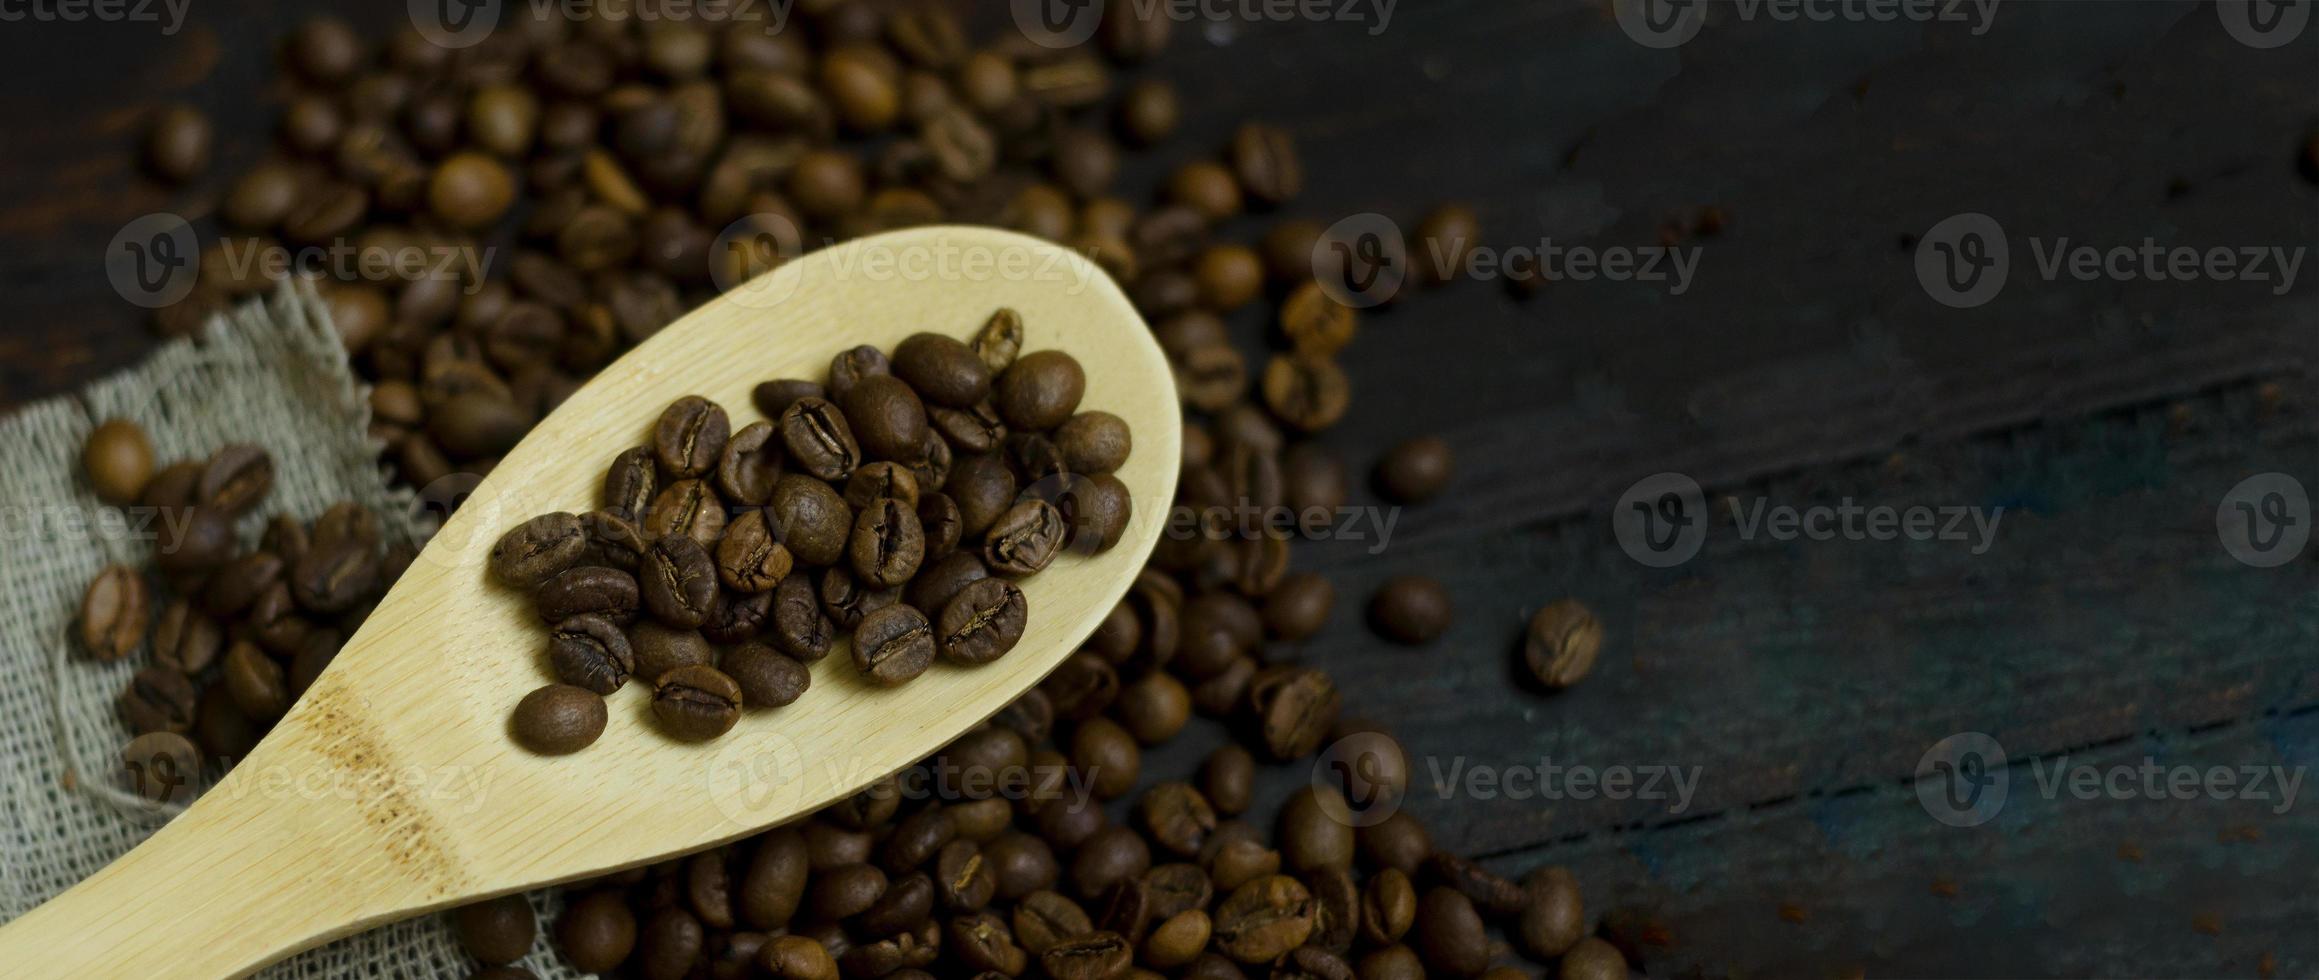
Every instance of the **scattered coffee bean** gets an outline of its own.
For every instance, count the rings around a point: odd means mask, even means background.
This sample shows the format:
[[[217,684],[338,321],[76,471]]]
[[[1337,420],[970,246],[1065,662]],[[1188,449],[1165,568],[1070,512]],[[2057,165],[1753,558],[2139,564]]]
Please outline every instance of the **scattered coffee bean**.
[[[83,470],[97,496],[109,504],[126,505],[136,502],[154,473],[154,451],[144,430],[127,419],[109,419],[92,430],[84,445],[82,456]]]
[[[1452,617],[1452,606],[1448,593],[1438,582],[1423,576],[1407,575],[1393,578],[1384,583],[1372,597],[1369,609],[1370,619],[1379,632],[1398,642],[1415,645],[1429,643],[1447,629]]]
[[[1533,677],[1547,688],[1557,690],[1575,685],[1590,672],[1599,654],[1601,642],[1601,625],[1586,607],[1571,598],[1549,603],[1531,618],[1525,640],[1525,660]]]
[[[600,736],[606,723],[608,711],[602,697],[586,689],[566,684],[551,684],[534,691],[519,702],[513,716],[511,728],[516,741],[534,752],[549,755],[567,754],[587,747]]]

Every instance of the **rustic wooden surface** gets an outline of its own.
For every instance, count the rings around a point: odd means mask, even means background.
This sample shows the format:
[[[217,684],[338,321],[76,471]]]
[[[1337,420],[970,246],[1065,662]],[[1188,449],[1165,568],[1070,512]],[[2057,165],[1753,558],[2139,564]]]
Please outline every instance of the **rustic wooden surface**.
[[[1664,220],[1715,204],[1729,216],[1682,296],[1645,283],[1562,282],[1524,304],[1489,284],[1463,283],[1371,316],[1346,361],[1360,397],[1331,442],[1360,463],[1406,434],[1444,432],[1462,459],[1457,493],[1403,514],[1388,549],[1337,540],[1298,553],[1339,582],[1337,622],[1298,655],[1331,667],[1355,712],[1387,721],[1408,745],[1421,787],[1408,803],[1444,841],[1511,871],[1550,861],[1578,866],[1594,908],[1643,908],[1673,940],[1647,959],[1652,975],[2309,975],[2319,970],[2309,873],[2319,842],[2307,801],[2280,815],[2249,801],[2083,803],[2034,797],[2029,759],[2306,766],[2319,751],[2310,561],[2264,571],[2234,563],[2216,543],[2213,511],[2227,487],[2267,469],[2319,477],[2308,399],[2316,291],[2245,283],[2039,282],[2019,235],[2116,245],[2293,246],[2319,241],[2319,187],[2297,173],[2294,153],[2319,120],[2319,29],[2272,52],[2238,45],[2206,3],[2006,3],[1983,36],[1961,25],[1784,24],[1717,15],[1698,39],[1671,53],[1632,44],[1598,2],[1437,2],[1396,6],[1391,24],[1262,23],[1183,29],[1165,66],[1191,111],[1178,149],[1127,168],[1137,189],[1252,116],[1285,123],[1301,139],[1312,179],[1295,212],[1326,220],[1373,209],[1407,222],[1442,197],[1473,201],[1497,244],[1651,244]],[[265,88],[267,42],[310,7],[279,1],[197,3],[176,38],[134,25],[4,25],[0,53],[19,83],[1,89],[0,277],[12,302],[0,340],[0,404],[53,393],[137,357],[146,335],[105,284],[97,250],[128,217],[202,196],[166,194],[135,179],[124,154],[141,104],[187,98],[219,114],[229,163],[257,153],[272,109],[238,101]],[[1724,519],[1699,558],[1675,570],[1644,569],[1619,550],[1605,515],[1626,485],[1665,469],[1746,501],[2006,506],[1995,545],[1737,541]],[[1537,764],[1700,766],[1698,796],[1678,815],[1661,803],[1487,799],[1430,790],[1431,766]],[[1967,210],[1990,214],[2016,235],[2012,283],[1987,307],[1951,311],[1919,289],[1904,238]],[[1930,820],[1908,782],[1920,754],[1960,730],[1993,734],[2013,759],[2013,803],[1989,826],[1958,830]],[[1589,600],[1608,622],[1605,662],[1576,690],[1545,697],[1519,682],[1512,651],[1526,614],[1565,593]],[[1439,575],[1458,596],[1460,623],[1430,649],[1395,649],[1362,629],[1357,606],[1371,583],[1404,570]],[[1211,740],[1196,738],[1164,754],[1187,765]],[[352,16],[390,24],[402,5],[382,3]],[[1276,799],[1306,773],[1283,768],[1269,786]]]

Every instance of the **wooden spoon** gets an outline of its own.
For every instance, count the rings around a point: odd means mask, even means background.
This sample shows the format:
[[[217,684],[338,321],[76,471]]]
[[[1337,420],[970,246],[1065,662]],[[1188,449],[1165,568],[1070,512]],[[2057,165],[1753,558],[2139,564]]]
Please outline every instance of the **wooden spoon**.
[[[238,975],[366,927],[507,893],[604,874],[736,839],[811,812],[934,752],[1032,687],[1084,640],[1132,584],[1162,528],[1179,466],[1180,415],[1169,364],[1119,287],[1083,258],[1038,239],[982,228],[940,227],[894,232],[824,249],[792,261],[691,313],[602,372],[535,429],[476,489],[300,702],[226,778],[146,842],[60,896],[0,929],[0,972],[23,977],[213,977]],[[522,595],[487,581],[486,555],[503,531],[540,512],[593,510],[607,464],[622,448],[644,444],[661,409],[680,396],[699,393],[727,407],[736,428],[759,417],[749,395],[760,380],[822,377],[836,352],[865,343],[887,350],[914,331],[968,337],[1000,306],[1020,312],[1027,350],[1060,349],[1077,357],[1088,375],[1084,408],[1112,411],[1132,425],[1134,453],[1118,475],[1132,491],[1136,515],[1120,545],[1099,555],[1068,555],[1023,584],[1031,616],[1020,645],[999,661],[972,669],[942,664],[901,688],[877,689],[860,680],[843,645],[814,667],[810,691],[792,706],[749,713],[722,739],[680,744],[651,722],[647,685],[633,682],[610,698],[610,723],[598,743],[572,756],[533,756],[510,741],[509,716],[521,696],[553,679],[544,665],[545,632]]]

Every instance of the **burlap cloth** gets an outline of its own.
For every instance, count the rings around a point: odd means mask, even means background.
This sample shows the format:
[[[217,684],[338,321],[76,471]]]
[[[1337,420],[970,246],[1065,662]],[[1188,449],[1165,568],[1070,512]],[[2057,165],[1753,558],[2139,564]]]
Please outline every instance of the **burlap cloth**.
[[[278,478],[270,500],[246,521],[244,541],[254,541],[266,516],[280,512],[311,520],[337,500],[356,500],[379,512],[390,540],[419,542],[432,524],[409,491],[390,487],[367,436],[368,395],[352,374],[320,303],[303,287],[289,288],[213,320],[200,336],[166,344],[146,363],[67,395],[28,406],[0,421],[0,754],[0,920],[9,921],[81,880],[140,842],[171,815],[119,789],[117,752],[127,739],[111,704],[146,654],[103,665],[77,653],[70,636],[83,588],[99,569],[114,561],[150,566],[150,532],[96,499],[82,477],[77,458],[86,435],[100,420],[124,416],[145,428],[161,461],[204,456],[227,442],[254,442],[273,453]],[[464,978],[473,968],[440,916],[427,916],[331,944],[271,969],[263,977]],[[544,931],[525,964],[543,977],[574,977],[549,954]],[[532,896],[545,924],[554,896]],[[220,882],[220,900],[231,901],[232,886]]]

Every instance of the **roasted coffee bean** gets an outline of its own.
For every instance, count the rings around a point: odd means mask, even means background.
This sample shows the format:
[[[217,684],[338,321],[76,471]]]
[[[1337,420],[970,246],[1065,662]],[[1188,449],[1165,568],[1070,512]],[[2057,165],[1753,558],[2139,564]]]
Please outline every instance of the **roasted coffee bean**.
[[[1018,431],[1039,432],[1058,427],[1076,411],[1085,392],[1085,374],[1077,360],[1062,351],[1045,350],[1024,354],[997,377],[994,387],[994,405],[1007,424]]]
[[[190,729],[198,702],[198,691],[184,674],[165,667],[147,667],[137,671],[116,702],[116,714],[133,736],[162,731],[184,734]]]
[[[493,547],[489,558],[491,573],[502,583],[517,589],[534,589],[551,578],[575,566],[582,560],[588,544],[586,531],[577,515],[559,512],[536,517],[508,531]]]
[[[1132,437],[1127,423],[1110,412],[1090,411],[1075,415],[1065,421],[1056,432],[1055,443],[1062,453],[1064,466],[1071,472],[1088,475],[1109,474],[1125,463],[1132,447]]]
[[[629,635],[634,661],[634,675],[649,683],[655,682],[663,675],[679,667],[714,664],[715,655],[705,638],[696,631],[671,628],[654,621],[635,624]]]
[[[1488,965],[1490,956],[1489,941],[1483,920],[1468,899],[1454,889],[1437,886],[1426,891],[1419,901],[1415,930],[1418,950],[1429,971],[1450,976],[1471,976],[1481,973]]]
[[[161,521],[161,530],[156,540],[155,562],[162,572],[172,575],[200,575],[213,570],[232,559],[236,546],[236,537],[232,515],[224,509],[207,506],[195,506],[167,516],[175,519]]]
[[[1380,869],[1370,877],[1363,890],[1360,901],[1360,936],[1371,945],[1384,946],[1399,942],[1412,926],[1416,917],[1417,893],[1408,876],[1398,869],[1389,867]]]
[[[1302,945],[1312,932],[1313,905],[1308,889],[1293,878],[1275,875],[1253,880],[1236,888],[1216,909],[1213,938],[1216,948],[1240,963],[1251,964],[1272,961]]]
[[[198,675],[216,661],[224,649],[227,634],[218,624],[187,601],[181,599],[171,602],[154,625],[151,646],[154,663],[179,671],[189,676]]]
[[[83,647],[99,661],[115,661],[124,658],[145,643],[151,619],[151,588],[135,570],[125,565],[116,564],[103,569],[91,582],[83,594],[79,618],[79,634]]]
[[[1562,957],[1587,935],[1582,897],[1576,880],[1566,868],[1548,866],[1532,871],[1523,882],[1524,901],[1513,932],[1526,954],[1541,961]]]
[[[844,557],[854,522],[854,515],[839,494],[823,481],[798,474],[786,474],[777,481],[767,506],[774,523],[775,537],[787,547],[796,561],[809,566],[823,567],[835,564]]]
[[[1292,793],[1280,811],[1278,836],[1286,868],[1299,872],[1351,867],[1355,850],[1354,830],[1344,817],[1350,810],[1341,794],[1333,790],[1302,786]]]
[[[764,617],[770,628],[771,641],[779,651],[799,661],[809,663],[826,655],[835,636],[835,626],[822,610],[817,592],[809,577],[799,572],[792,572],[767,596],[759,597],[766,603]],[[747,639],[747,634],[719,642],[736,642]]]
[[[881,498],[859,512],[850,538],[849,555],[854,576],[867,586],[883,589],[898,588],[915,576],[924,558],[924,535],[914,507],[898,499]]]
[[[1561,958],[1558,976],[1561,980],[1626,980],[1631,974],[1625,958],[1616,946],[1600,938],[1590,936],[1578,940]]]
[[[601,499],[604,508],[629,520],[642,520],[650,513],[659,492],[659,482],[657,464],[650,449],[639,447],[624,451],[615,459],[606,477]]]
[[[643,924],[631,962],[637,963],[642,980],[683,980],[692,974],[700,959],[706,940],[702,925],[696,916],[685,908],[667,907],[652,913]]]
[[[953,498],[960,511],[962,535],[967,539],[982,537],[1017,503],[1017,480],[1005,461],[996,455],[966,457],[956,463],[942,492]]]
[[[992,723],[1015,732],[1030,743],[1043,742],[1053,730],[1055,714],[1051,701],[1044,691],[1034,687],[1011,702],[992,718]]]
[[[344,613],[378,588],[381,564],[373,545],[365,541],[334,538],[312,546],[289,571],[288,578],[294,598],[308,611],[325,615]]]
[[[865,377],[891,375],[890,363],[885,353],[873,346],[863,345],[842,352],[833,358],[827,387],[830,400],[841,401],[854,385]]]
[[[635,656],[627,635],[612,621],[601,616],[583,615],[558,623],[551,634],[548,652],[551,665],[559,678],[567,684],[586,689],[598,695],[609,695],[625,684],[635,668]]]
[[[184,804],[191,800],[200,777],[201,763],[200,753],[192,741],[181,734],[167,731],[154,731],[136,736],[121,750],[120,759],[128,789],[150,802]]]
[[[1182,166],[1171,175],[1165,187],[1166,197],[1177,205],[1190,208],[1210,221],[1224,221],[1236,216],[1243,209],[1244,197],[1241,187],[1231,171],[1218,161],[1196,160]]]
[[[1387,580],[1372,597],[1369,610],[1371,622],[1379,632],[1389,638],[1405,644],[1422,644],[1431,642],[1448,628],[1453,615],[1451,601],[1446,590],[1436,580],[1416,575],[1404,575]]]
[[[1263,670],[1249,684],[1249,700],[1257,715],[1264,744],[1277,760],[1300,759],[1317,751],[1336,719],[1341,699],[1328,675],[1313,669],[1288,667]]]
[[[838,980],[839,969],[827,946],[807,936],[790,935],[772,938],[767,942],[760,957],[761,965],[777,980]]]
[[[292,655],[313,628],[300,614],[287,582],[279,582],[261,594],[244,616],[244,624],[248,633],[261,647],[278,656]]]
[[[1327,579],[1313,573],[1294,573],[1286,576],[1266,595],[1262,614],[1266,628],[1273,636],[1294,642],[1309,639],[1325,626],[1333,605],[1334,589]]]
[[[1132,790],[1140,773],[1141,751],[1132,736],[1106,716],[1085,720],[1072,734],[1070,742],[1070,757],[1073,767],[1086,775],[1090,787],[1097,798],[1105,800],[1120,798]]]
[[[229,647],[222,661],[222,679],[236,706],[248,717],[262,723],[279,718],[288,708],[291,697],[286,676],[280,664],[255,645],[247,642],[236,642]]]
[[[206,507],[216,507],[230,514],[245,514],[274,490],[274,456],[254,445],[228,445],[211,456],[202,470],[202,478],[195,486],[195,498]]]
[[[809,381],[794,379],[783,379],[760,383],[752,391],[752,402],[767,419],[779,419],[791,405],[805,398],[828,398],[827,393],[822,385]]]
[[[1464,274],[1466,261],[1480,245],[1479,218],[1472,209],[1459,204],[1445,204],[1428,213],[1416,227],[1409,248],[1414,278],[1419,285],[1438,285]]]
[[[962,911],[976,911],[987,905],[996,893],[996,883],[993,870],[985,861],[978,845],[967,840],[954,840],[941,848],[937,856],[934,880],[937,895],[946,908]]]
[[[1362,956],[1358,962],[1356,972],[1360,980],[1426,980],[1425,969],[1416,952],[1406,945],[1392,945],[1370,951]]]
[[[654,500],[641,526],[642,533],[654,540],[673,534],[688,536],[705,548],[714,546],[723,534],[727,523],[727,514],[724,506],[710,487],[701,480],[683,479],[667,485]]]
[[[1350,382],[1341,367],[1326,357],[1301,353],[1277,354],[1267,363],[1261,379],[1261,388],[1266,407],[1285,422],[1303,432],[1317,432],[1331,427],[1341,419],[1350,406]]]
[[[825,570],[820,577],[819,596],[822,610],[836,625],[838,629],[848,631],[855,629],[868,614],[891,606],[900,601],[900,590],[873,588],[857,579],[849,569],[841,566]]]
[[[782,472],[784,447],[773,424],[764,420],[744,426],[727,441],[715,471],[714,488],[727,503],[736,506],[762,506],[770,496],[774,484]]]
[[[1266,205],[1279,205],[1295,197],[1301,191],[1303,179],[1301,163],[1292,140],[1287,133],[1274,126],[1252,122],[1243,124],[1235,133],[1231,148],[1232,163],[1235,175],[1249,198]]]
[[[807,473],[826,481],[844,480],[860,462],[861,450],[846,416],[835,404],[819,398],[804,398],[791,405],[781,417],[780,431],[789,459]]]
[[[922,497],[915,507],[925,538],[925,557],[929,562],[949,556],[956,551],[963,538],[962,519],[955,503],[946,494],[934,493]]]
[[[929,425],[955,452],[963,454],[983,454],[997,451],[1010,432],[987,400],[964,408],[932,407],[928,409]]]
[[[978,911],[952,917],[945,926],[945,950],[968,969],[1011,977],[1022,972],[1028,964],[1027,954],[1014,940],[1012,931],[1003,917],[990,912]]]
[[[1436,436],[1425,436],[1404,441],[1391,449],[1378,463],[1375,476],[1378,487],[1388,498],[1404,503],[1420,503],[1435,496],[1448,484],[1452,476],[1453,458],[1447,442]]]
[[[91,487],[100,499],[112,504],[127,505],[137,500],[154,473],[153,449],[144,430],[129,420],[114,417],[93,428],[84,444],[81,460],[84,473]]]
[[[798,661],[762,643],[751,642],[742,645],[723,656],[721,668],[739,684],[744,705],[751,708],[779,707],[792,703],[809,688],[811,673]]]
[[[847,480],[844,495],[846,503],[857,511],[868,509],[880,500],[893,499],[914,507],[919,501],[919,488],[915,478],[907,467],[893,462],[874,462],[858,467]]]
[[[1246,749],[1229,743],[1212,752],[1203,764],[1200,785],[1204,795],[1217,812],[1234,817],[1247,810],[1251,801],[1255,772],[1255,759]]]
[[[926,923],[933,912],[935,900],[935,884],[925,873],[907,873],[893,879],[878,901],[854,919],[852,924],[859,933],[866,935],[887,936],[908,932]]]
[[[934,858],[941,848],[958,837],[948,807],[937,804],[920,810],[899,821],[883,846],[881,864],[890,871],[898,873],[921,866]]]
[[[249,609],[265,591],[281,581],[286,571],[285,562],[273,551],[261,550],[247,554],[228,563],[211,576],[201,594],[201,609],[215,616],[235,617]]]
[[[1157,784],[1145,793],[1136,812],[1153,842],[1181,857],[1195,857],[1217,825],[1216,813],[1202,794],[1188,783],[1170,781]]]
[[[1379,822],[1360,828],[1357,833],[1357,842],[1363,861],[1373,867],[1397,869],[1408,875],[1417,874],[1425,858],[1433,852],[1430,837],[1421,824],[1405,811],[1396,811]]]
[[[1017,503],[994,521],[987,532],[983,558],[987,565],[996,573],[1020,577],[1035,574],[1049,566],[1062,549],[1068,531],[1061,513],[1052,504],[1034,498]]]
[[[993,377],[1008,369],[1019,356],[1024,340],[1024,331],[1019,313],[1007,307],[996,310],[978,331],[970,347]]]
[[[1024,485],[1034,487],[1063,475],[1066,469],[1061,451],[1051,440],[1037,433],[1013,433],[1002,442],[1001,451],[1009,466]]]
[[[643,606],[660,622],[681,629],[697,629],[708,617],[717,595],[718,567],[700,544],[688,536],[673,534],[658,538],[645,554],[637,575]]]
[[[214,130],[207,116],[194,107],[172,104],[157,111],[147,129],[144,144],[145,164],[154,176],[172,183],[185,183],[197,177],[209,166],[214,140]]]
[[[840,401],[843,411],[837,423],[850,431],[853,439],[858,440],[859,452],[878,459],[906,460],[916,456],[927,431],[926,410],[918,395],[909,384],[891,375],[872,375],[859,380],[848,389]],[[845,477],[843,472],[830,474],[816,468],[815,474],[834,481]]]
[[[761,593],[771,591],[793,569],[793,557],[785,546],[777,540],[764,512],[751,509],[732,522],[717,547],[715,559],[716,579],[726,587],[740,593]]]
[[[873,681],[883,686],[895,686],[916,678],[930,666],[936,652],[933,630],[922,613],[910,606],[897,604],[880,609],[865,616],[853,634],[853,654],[856,668]]]
[[[1601,624],[1583,604],[1571,599],[1562,599],[1544,606],[1530,621],[1525,640],[1525,660],[1533,677],[1546,688],[1559,690],[1574,685],[1590,672],[1600,652]]]
[[[1127,686],[1116,703],[1113,712],[1123,726],[1143,745],[1155,746],[1174,738],[1189,721],[1192,708],[1190,691],[1170,673],[1156,671]]]
[[[1110,980],[1126,975],[1133,957],[1133,947],[1125,938],[1114,932],[1098,931],[1060,942],[1046,949],[1039,958],[1042,969],[1056,980]]]
[[[505,964],[513,962],[529,952],[537,933],[536,921],[530,904],[522,895],[510,895],[461,907],[451,913],[454,931],[464,949],[469,955],[486,964]]]
[[[1053,704],[1058,714],[1072,721],[1085,722],[1106,710],[1116,699],[1121,686],[1116,670],[1098,656],[1082,652],[1070,656],[1050,674],[1041,687]]]
[[[1079,553],[1098,553],[1116,546],[1124,536],[1132,517],[1132,498],[1126,484],[1114,475],[1105,474],[1093,477],[1065,476],[1053,502],[1066,523],[1066,545]],[[1284,540],[1278,552],[1279,569],[1285,570],[1286,555]],[[1258,561],[1251,568],[1270,568],[1267,564]]]
[[[896,347],[892,361],[892,372],[928,402],[954,409],[969,409],[990,396],[993,370],[976,350],[951,337],[930,333],[918,333],[906,338]]]
[[[1504,919],[1518,914],[1527,903],[1527,896],[1523,889],[1513,882],[1487,870],[1477,863],[1447,852],[1436,852],[1427,858],[1424,867],[1430,879],[1455,889],[1468,898],[1481,914],[1492,919]]]
[[[1017,940],[1033,955],[1040,955],[1066,942],[1093,932],[1093,924],[1083,909],[1068,897],[1050,890],[1040,890],[1025,894],[1012,910],[1011,922]]]
[[[649,545],[638,526],[629,518],[614,510],[601,510],[582,515],[581,520],[588,541],[579,564],[609,567],[632,573],[640,566],[643,554]]]
[[[991,662],[1009,652],[1021,638],[1027,622],[1027,601],[1021,590],[1011,583],[1000,579],[982,578],[963,585],[942,608],[937,631],[939,650],[945,658],[957,663],[971,665]]]
[[[569,754],[591,745],[601,734],[607,720],[607,709],[603,698],[589,690],[566,684],[551,684],[534,691],[519,702],[512,717],[511,729],[516,741],[532,751],[548,755]],[[565,922],[571,921],[572,913],[567,910]],[[575,955],[574,966],[580,965]]]
[[[742,700],[741,688],[731,677],[707,665],[689,665],[675,668],[661,675],[656,682],[652,710],[662,729],[674,737],[685,740],[703,740],[718,737],[731,729],[739,717]]]
[[[636,578],[618,569],[600,566],[581,566],[563,572],[543,584],[534,596],[535,607],[543,622],[556,623],[581,615],[600,615],[623,624],[634,619],[640,607],[640,596]]]
[[[888,887],[888,878],[882,870],[867,863],[855,863],[831,868],[815,875],[811,885],[809,906],[818,916],[830,919],[846,919],[867,911],[883,896]]]
[[[611,972],[628,960],[637,939],[637,926],[634,916],[621,892],[610,889],[596,889],[582,894],[568,903],[555,928],[557,943],[565,961],[575,970],[590,973]]]

